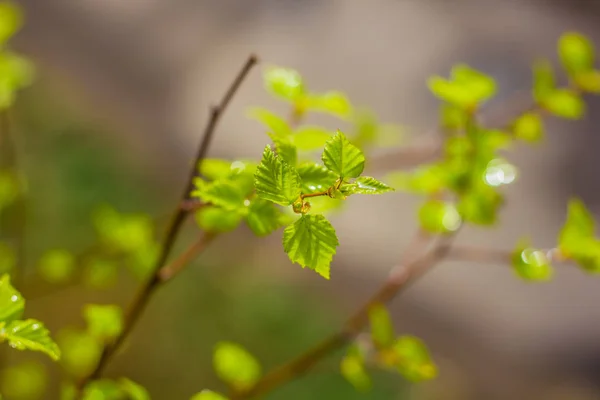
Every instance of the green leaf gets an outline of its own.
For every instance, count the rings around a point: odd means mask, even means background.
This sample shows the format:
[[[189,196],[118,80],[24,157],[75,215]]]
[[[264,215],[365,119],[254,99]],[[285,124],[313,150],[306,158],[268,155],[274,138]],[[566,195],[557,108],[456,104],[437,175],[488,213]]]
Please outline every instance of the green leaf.
[[[16,320],[6,323],[0,323],[0,339],[7,340],[10,346],[19,350],[30,350],[43,352],[56,361],[60,358],[60,350],[56,343],[51,339],[50,334],[42,322],[32,319],[25,320]]]
[[[365,157],[361,150],[355,146],[351,144],[342,132],[337,131],[336,135],[326,142],[322,156],[322,160],[325,166],[330,170],[335,173],[341,178],[354,178],[360,176],[364,169]]]
[[[457,230],[461,224],[461,218],[455,206],[451,203],[445,202],[441,200],[433,200],[433,199],[425,202],[419,210],[418,215],[421,227],[428,232],[435,233],[447,233]]]
[[[585,206],[581,200],[573,198],[569,201],[566,221],[559,234],[558,241],[558,247],[563,257],[576,261],[580,267],[589,272],[595,273],[600,271],[600,241],[594,237],[595,223],[593,216]]]
[[[78,377],[89,375],[95,367],[101,355],[103,348],[102,344],[95,338],[86,332],[78,330],[69,329],[59,332],[57,339],[62,350],[61,364],[69,374]]]
[[[70,278],[75,270],[76,264],[75,256],[70,252],[64,249],[54,249],[46,252],[44,254],[40,259],[38,263],[38,271],[43,278],[50,283],[55,284],[66,283]]]
[[[410,172],[404,171],[396,171],[389,173],[386,177],[386,181],[391,182],[392,186],[397,189],[419,194],[433,194],[438,193],[448,186],[447,169],[443,164],[432,164],[430,165],[423,165]]]
[[[297,170],[301,179],[302,185],[302,192],[305,193],[319,192],[327,190],[330,187],[334,185],[337,179],[337,175],[325,167],[316,163],[308,162],[309,163],[304,163],[298,166]]]
[[[21,317],[23,313],[25,305],[25,300],[22,296],[10,283],[10,278],[8,274],[4,274],[0,279],[0,322],[9,322]]]
[[[309,94],[305,100],[305,107],[310,110],[326,112],[343,118],[349,116],[352,110],[352,107],[346,95],[340,92],[332,91],[322,94]]]
[[[238,344],[229,342],[219,342],[214,350],[213,361],[214,368],[219,378],[237,390],[241,390],[248,389],[260,379],[261,373],[261,367],[256,358]]]
[[[297,163],[297,148],[289,137],[283,137],[271,134],[269,134],[275,146],[276,154],[284,161],[291,166],[295,166]]]
[[[87,328],[89,333],[100,341],[108,342],[116,338],[123,331],[123,314],[121,308],[116,305],[87,304],[84,308],[83,314],[87,324]]]
[[[534,143],[541,141],[544,134],[542,119],[538,113],[528,112],[516,119],[513,125],[513,131],[516,138],[527,142]]]
[[[451,72],[451,81],[438,76],[434,76],[428,80],[428,84],[429,88],[435,96],[462,109],[470,110],[474,108],[479,104],[493,96],[496,91],[496,84],[494,79],[464,64],[454,66]]]
[[[227,210],[237,210],[244,206],[243,205],[246,195],[239,186],[230,180],[222,179],[211,182],[207,182],[200,178],[195,178],[194,182],[196,189],[191,193],[192,197],[200,199],[202,202],[209,203]]]
[[[250,203],[248,213],[246,217],[246,221],[251,230],[258,236],[265,236],[270,234],[282,226],[282,215],[280,210],[272,203],[268,201],[260,199],[255,199]]]
[[[371,388],[372,383],[370,378],[366,371],[363,360],[359,357],[354,355],[347,355],[341,360],[340,367],[340,371],[343,377],[359,392],[364,392]]]
[[[207,391],[206,389],[201,392],[194,395],[190,400],[226,400],[228,399],[224,396],[218,393],[208,390]]]
[[[578,88],[585,92],[593,93],[596,94],[600,93],[600,71],[596,70],[594,70],[587,72],[582,72],[578,74],[573,78]]]
[[[437,368],[433,362],[426,346],[419,338],[407,335],[399,337],[393,347],[395,353],[398,359],[398,370],[403,377],[408,380],[414,382],[419,382],[432,379],[437,376]]]
[[[199,172],[201,176],[211,181],[229,177],[232,171],[231,168],[231,161],[226,160],[222,159],[208,158],[202,160],[199,166]]]
[[[11,247],[4,243],[0,242],[0,274],[8,273],[15,267],[17,262],[17,258],[15,253]]]
[[[513,252],[511,258],[513,268],[518,276],[527,281],[547,281],[551,279],[553,275],[553,270],[545,253],[539,249],[531,248],[527,240],[521,240]]]
[[[444,128],[452,130],[463,129],[465,126],[469,117],[465,110],[459,107],[446,103],[442,103],[440,112],[441,116],[440,120]]]
[[[583,72],[588,72],[592,70],[594,65],[594,47],[590,40],[580,33],[570,32],[566,32],[560,38],[558,44],[558,55],[563,66],[570,76],[575,76]]]
[[[376,304],[369,308],[369,317],[371,329],[371,335],[373,342],[377,348],[385,348],[391,346],[394,341],[394,328],[389,314],[385,306],[381,304]]]
[[[19,194],[19,182],[17,176],[13,172],[6,170],[0,170],[0,211],[7,206],[13,203],[17,198]]]
[[[112,380],[106,379],[101,379],[90,382],[84,389],[82,400],[118,400],[122,399],[123,395],[121,388],[118,383]]]
[[[87,260],[84,266],[82,279],[84,284],[89,287],[100,289],[105,289],[115,284],[118,279],[118,268],[116,263],[112,260],[99,258],[92,258]]]
[[[255,183],[256,191],[259,197],[284,206],[291,205],[299,196],[301,192],[300,183],[300,177],[296,169],[288,164],[277,156],[267,144],[264,151],[262,160],[255,173]]]
[[[546,60],[537,60],[533,66],[533,97],[538,103],[543,101],[543,100],[555,91],[556,87],[554,72],[551,63]]]
[[[292,136],[293,142],[298,149],[308,151],[323,148],[325,144],[332,136],[331,132],[323,128],[316,126],[305,126],[296,130],[296,131]]]
[[[299,264],[303,267],[309,267],[327,279],[330,277],[330,264],[339,244],[334,228],[324,216],[320,215],[304,215],[293,224],[284,229],[283,240],[284,250],[288,255],[291,261]]]
[[[504,203],[504,199],[496,190],[489,186],[484,184],[478,184],[469,191],[460,195],[457,207],[464,221],[479,225],[491,225],[495,223],[497,219],[497,215],[501,205]]]
[[[549,112],[556,116],[568,119],[574,119],[572,120],[580,119],[585,114],[586,108],[585,102],[583,100],[580,95],[573,91],[568,89],[558,89],[546,96],[543,101],[542,106]]]
[[[195,218],[199,227],[206,232],[221,233],[228,232],[236,229],[241,222],[244,216],[242,212],[227,210],[222,208],[211,206],[203,207],[195,213]]]
[[[3,44],[17,32],[21,28],[23,21],[23,15],[20,7],[11,2],[5,1],[0,3],[0,44]]]
[[[2,393],[9,399],[20,399],[24,400],[33,399],[42,399],[47,384],[48,378],[46,370],[42,363],[29,361],[7,367],[1,371],[1,383]]]
[[[264,74],[264,78],[266,89],[275,95],[287,100],[294,101],[304,95],[305,91],[304,84],[302,78],[298,72],[292,69],[273,66],[267,68]]]
[[[127,378],[120,378],[119,381],[119,385],[122,391],[128,396],[127,399],[130,400],[150,400],[150,396],[148,392],[144,387],[137,383]]]
[[[339,188],[345,195],[358,194],[382,194],[388,192],[394,191],[394,189],[381,182],[374,178],[365,176],[361,176],[352,183],[343,185]]]
[[[263,108],[251,108],[248,113],[249,117],[256,120],[260,122],[268,128],[268,131],[272,132],[278,136],[287,136],[291,135],[292,131],[288,124],[284,119],[280,117],[268,110]]]

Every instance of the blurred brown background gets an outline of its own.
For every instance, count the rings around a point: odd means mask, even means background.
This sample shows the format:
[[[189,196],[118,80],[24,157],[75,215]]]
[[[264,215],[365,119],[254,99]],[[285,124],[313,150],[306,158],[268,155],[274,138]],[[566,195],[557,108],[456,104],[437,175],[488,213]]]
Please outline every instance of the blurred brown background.
[[[530,84],[530,63],[538,57],[556,59],[555,42],[563,31],[578,30],[600,43],[600,1],[476,0],[328,0],[191,1],[187,0],[20,0],[28,19],[13,44],[36,61],[39,79],[19,100],[20,149],[29,179],[28,258],[33,259],[48,246],[66,246],[74,250],[93,241],[89,215],[96,204],[107,201],[123,212],[147,212],[160,217],[173,207],[207,116],[208,105],[218,100],[248,54],[255,51],[265,63],[297,68],[315,90],[340,89],[357,105],[368,105],[387,121],[409,126],[408,133],[426,136],[436,124],[437,102],[427,91],[424,80],[434,73],[445,75],[453,64],[463,61],[497,78],[501,90],[490,110]],[[330,282],[290,264],[281,249],[279,232],[266,239],[257,239],[244,229],[219,239],[207,255],[155,297],[125,351],[111,365],[108,376],[129,376],[148,387],[155,399],[185,398],[205,387],[219,388],[210,369],[211,348],[220,338],[239,341],[254,351],[267,367],[281,363],[332,330],[385,279],[415,229],[416,197],[400,193],[373,198],[353,199],[347,211],[333,220],[341,241]],[[358,395],[335,374],[335,364],[268,397],[283,399],[600,399],[600,307],[600,282],[573,268],[561,268],[553,282],[531,286],[517,279],[507,266],[445,263],[394,303],[392,310],[399,332],[417,334],[429,344],[442,370],[437,381],[409,388],[396,377],[383,376],[374,393]],[[552,246],[564,218],[566,202],[571,195],[580,195],[592,210],[600,211],[596,126],[600,102],[591,98],[587,119],[577,123],[549,121],[547,141],[538,148],[520,146],[510,157],[522,173],[510,189],[499,229],[465,229],[458,242],[510,250],[520,235],[530,235],[537,246]],[[227,112],[210,153],[217,157],[258,157],[266,140],[261,127],[243,115],[248,106],[265,105],[284,113],[285,105],[272,100],[263,89],[259,71],[254,71]],[[76,286],[30,302],[28,313],[47,321],[54,331],[66,324],[81,324],[80,310],[85,301],[127,303],[135,291],[135,281],[126,279],[114,290],[90,293]],[[336,120],[322,121],[335,129]]]

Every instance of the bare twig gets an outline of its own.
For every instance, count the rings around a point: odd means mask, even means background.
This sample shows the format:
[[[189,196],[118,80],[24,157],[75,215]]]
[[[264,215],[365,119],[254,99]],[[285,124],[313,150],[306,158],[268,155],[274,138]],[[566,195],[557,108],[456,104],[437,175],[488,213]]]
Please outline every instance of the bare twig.
[[[512,255],[510,251],[488,248],[480,248],[461,246],[454,246],[448,254],[448,259],[462,261],[486,263],[510,264]]]
[[[176,206],[161,247],[161,251],[154,266],[151,277],[143,286],[127,311],[123,329],[119,336],[110,344],[105,347],[96,367],[93,372],[76,383],[80,394],[87,383],[101,376],[105,367],[131,331],[147,305],[153,293],[163,282],[160,272],[165,265],[188,212],[181,205],[187,201],[193,188],[193,183],[199,163],[205,158],[219,120],[239,87],[252,68],[259,61],[255,55],[251,55],[242,68],[225,94],[218,106],[211,107],[209,120],[205,130],[182,194]],[[201,250],[205,248],[204,244],[195,246],[193,251],[184,253],[179,259],[187,261],[191,259],[190,254],[196,255]],[[180,261],[175,260],[167,270],[173,273],[181,270]],[[172,267],[177,264],[176,268]]]
[[[381,287],[356,313],[351,316],[340,330],[297,358],[269,372],[250,389],[233,393],[230,397],[231,400],[251,399],[266,393],[283,384],[304,374],[314,367],[317,363],[334,351],[346,345],[358,335],[367,323],[369,309],[376,303],[387,303],[446,256],[451,248],[452,236],[442,237],[433,248],[422,256],[415,259],[393,269],[388,278]]]
[[[161,282],[164,283],[170,280],[184,269],[187,264],[191,261],[199,254],[203,252],[216,236],[215,234],[207,233],[203,233],[194,243],[176,259],[172,262],[159,270],[158,275]]]

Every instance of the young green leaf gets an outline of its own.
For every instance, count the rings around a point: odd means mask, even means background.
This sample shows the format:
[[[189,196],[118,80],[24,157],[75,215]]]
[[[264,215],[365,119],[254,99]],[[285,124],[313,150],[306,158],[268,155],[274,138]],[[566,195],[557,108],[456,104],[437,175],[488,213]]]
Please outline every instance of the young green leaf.
[[[295,166],[297,163],[298,154],[297,156],[297,148],[290,137],[277,136],[273,134],[268,134],[273,141],[277,155],[290,166]]]
[[[210,181],[216,180],[229,177],[232,173],[231,166],[231,161],[226,160],[222,159],[208,158],[202,160],[198,168],[200,175]]]
[[[513,252],[511,259],[513,268],[518,276],[527,281],[547,281],[551,279],[553,274],[553,270],[544,252],[538,249],[530,248],[528,240],[521,240]]]
[[[206,203],[209,203],[227,210],[237,210],[242,207],[245,199],[246,193],[243,192],[241,187],[231,180],[222,179],[211,182],[207,182],[200,178],[196,178],[194,182],[196,189],[192,192],[191,196],[197,198]]]
[[[0,340],[4,340],[8,341],[9,345],[14,348],[20,350],[31,350],[43,352],[56,361],[60,358],[60,350],[57,344],[50,338],[50,333],[42,322],[32,319],[25,320],[14,320],[8,323],[4,322],[0,323]]]
[[[148,392],[144,387],[137,383],[127,378],[121,378],[118,383],[122,391],[127,395],[129,400],[150,400],[150,396]]]
[[[112,380],[106,379],[101,379],[90,382],[84,389],[82,400],[104,400],[121,399],[123,395],[121,388],[118,383]]]
[[[284,230],[283,239],[284,250],[288,255],[291,261],[299,264],[303,267],[309,267],[327,279],[330,277],[330,265],[334,254],[339,243],[334,228],[324,216],[320,215],[303,215],[294,224],[290,225]]]
[[[248,111],[248,116],[260,122],[268,128],[268,131],[273,132],[275,135],[285,137],[291,135],[292,130],[288,124],[284,119],[280,117],[268,110],[263,108],[253,108]]]
[[[23,15],[20,7],[12,2],[5,1],[0,4],[0,44],[3,44],[11,37],[21,28],[23,21]]]
[[[87,324],[87,328],[89,333],[101,341],[107,342],[117,337],[122,332],[123,326],[123,314],[121,308],[116,305],[108,305],[88,304],[84,307],[83,314]]]
[[[347,355],[341,360],[340,367],[340,371],[343,377],[359,392],[364,392],[371,388],[371,380],[365,369],[364,361],[359,357],[352,355]]]
[[[5,322],[9,322],[15,319],[20,318],[23,313],[25,305],[25,300],[22,296],[10,283],[10,278],[8,274],[4,274],[0,279],[0,323]]]
[[[92,372],[98,361],[103,349],[102,344],[88,333],[80,330],[67,329],[59,332],[57,339],[60,344],[60,348],[62,349],[61,364],[69,374],[79,377],[84,376]]]
[[[340,92],[331,91],[323,94],[308,94],[305,100],[305,107],[310,110],[325,112],[343,118],[350,115],[352,107],[346,95]]]
[[[2,392],[6,397],[6,399],[18,399],[27,400],[42,399],[48,383],[49,377],[44,364],[34,361],[27,361],[17,364],[11,361],[11,366],[4,367],[0,374],[0,385]]]
[[[580,33],[570,32],[566,32],[560,38],[558,44],[558,54],[563,66],[570,76],[575,76],[581,73],[588,72],[593,69],[595,56],[593,45],[590,40]]]
[[[308,151],[323,148],[325,144],[333,135],[326,129],[316,126],[305,126],[296,130],[292,137],[294,143],[298,149]]]
[[[373,342],[377,348],[386,348],[392,345],[394,341],[394,328],[389,314],[386,308],[383,304],[375,304],[369,310],[369,317],[371,329],[371,335]]]
[[[543,100],[556,90],[556,86],[554,72],[551,63],[546,60],[539,60],[534,63],[532,71],[533,71],[533,97],[538,103],[543,102]]]
[[[428,84],[429,88],[435,96],[443,100],[464,110],[470,110],[474,108],[479,104],[494,95],[496,91],[496,84],[494,79],[464,64],[454,66],[451,72],[451,81],[438,76],[434,76],[428,80]]]
[[[539,142],[543,138],[544,132],[542,119],[539,114],[531,112],[522,115],[516,119],[513,125],[513,131],[516,138],[527,142],[534,143]]]
[[[442,127],[452,130],[463,129],[465,126],[469,117],[467,112],[463,109],[459,107],[446,103],[442,103],[440,111],[440,119]]]
[[[460,195],[457,208],[464,221],[479,225],[491,225],[495,223],[497,219],[498,212],[504,201],[503,197],[492,187],[485,184],[480,184],[474,186],[471,190]]]
[[[280,158],[271,150],[270,146],[267,145],[264,151],[262,160],[255,173],[255,181],[256,191],[259,197],[284,206],[291,205],[299,196],[301,192],[300,183],[301,185],[300,177],[296,169],[288,164]]]
[[[268,67],[264,74],[265,85],[268,91],[277,96],[290,101],[295,101],[304,95],[305,90],[302,78],[298,72],[292,69],[279,67]]]
[[[448,203],[441,200],[428,200],[420,207],[418,215],[421,227],[428,232],[435,233],[447,233],[457,230],[461,224],[461,217],[456,208],[452,203]]]
[[[74,255],[65,249],[54,249],[46,252],[40,259],[38,263],[38,271],[43,278],[50,283],[55,284],[63,283],[69,280],[74,271],[76,266],[75,263],[76,261]]]
[[[596,70],[586,72],[582,72],[578,74],[574,77],[574,81],[579,89],[583,90],[582,91],[596,94],[600,93],[600,71]]]
[[[82,279],[84,284],[89,287],[99,289],[105,289],[115,284],[118,279],[118,267],[115,261],[109,259],[95,258],[87,259],[83,269],[83,274]]]
[[[207,206],[202,208],[195,213],[195,218],[198,225],[201,229],[207,232],[220,233],[228,232],[236,229],[243,219],[244,215],[241,211],[234,211],[212,206]]]
[[[600,272],[600,241],[594,237],[595,223],[592,215],[580,199],[570,199],[568,207],[567,219],[559,234],[558,241],[558,247],[562,255],[567,258],[575,260],[583,269],[589,272]]]
[[[261,367],[256,358],[238,344],[227,342],[219,342],[214,350],[213,361],[214,368],[219,378],[237,390],[242,390],[247,389],[257,382],[260,378],[261,374]]]
[[[355,146],[351,144],[342,132],[338,131],[335,136],[326,142],[322,156],[322,160],[325,166],[330,170],[335,173],[341,178],[356,178],[364,171],[365,157],[361,150]]]
[[[14,251],[11,247],[4,243],[0,242],[0,274],[8,273],[15,267],[17,260],[16,255]]]
[[[246,217],[246,221],[251,230],[258,236],[265,236],[270,234],[282,226],[282,215],[280,210],[271,202],[261,199],[255,199],[250,203],[247,216]]]
[[[308,162],[300,165],[297,169],[302,182],[302,193],[308,193],[324,191],[335,184],[337,177],[335,173],[323,166],[312,162]]]
[[[542,105],[546,110],[556,116],[568,119],[574,119],[572,120],[580,119],[585,114],[586,108],[585,102],[583,100],[580,95],[573,91],[568,89],[557,89],[544,98]]]
[[[389,181],[396,189],[419,194],[434,194],[439,192],[448,186],[448,169],[442,164],[433,164],[429,165],[423,165],[418,167],[413,171],[409,172],[405,171],[398,171],[392,172],[386,176],[386,181]]]
[[[393,347],[395,353],[398,360],[398,370],[403,377],[409,381],[416,382],[433,379],[437,376],[437,368],[433,362],[426,346],[419,338],[407,335],[399,337]]]
[[[361,194],[382,194],[388,192],[394,191],[394,189],[379,181],[371,177],[361,176],[355,180],[351,183],[342,185],[340,189],[344,195]]]
[[[226,400],[228,399],[224,396],[218,393],[208,390],[205,389],[199,393],[195,394],[190,400]]]

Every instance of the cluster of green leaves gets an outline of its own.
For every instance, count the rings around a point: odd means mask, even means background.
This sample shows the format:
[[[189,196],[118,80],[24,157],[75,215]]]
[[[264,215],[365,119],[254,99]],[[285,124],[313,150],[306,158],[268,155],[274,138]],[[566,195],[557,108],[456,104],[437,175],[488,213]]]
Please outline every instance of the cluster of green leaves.
[[[150,396],[146,389],[137,383],[127,378],[120,378],[115,380],[107,379],[100,379],[92,382],[86,386],[81,396],[78,397],[77,393],[74,387],[70,385],[63,386],[61,393],[61,400],[150,400]]]
[[[7,342],[10,347],[20,350],[30,350],[43,352],[56,361],[60,358],[61,353],[59,348],[55,342],[51,339],[49,331],[42,322],[34,319],[21,320],[25,307],[25,300],[21,294],[11,285],[9,276],[6,274],[0,278],[0,342]]]
[[[399,373],[406,379],[413,382],[419,382],[437,377],[437,368],[433,362],[426,346],[421,340],[413,336],[407,335],[396,337],[390,316],[386,308],[381,304],[374,304],[369,311],[369,315],[371,330],[370,343],[356,342],[350,346],[340,365],[341,374],[358,390],[363,391],[369,389],[371,385],[371,380],[367,372],[367,367],[374,367]]]

